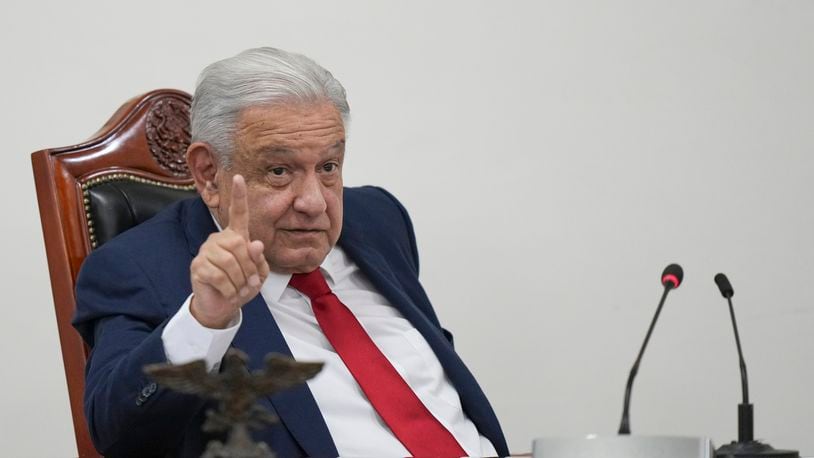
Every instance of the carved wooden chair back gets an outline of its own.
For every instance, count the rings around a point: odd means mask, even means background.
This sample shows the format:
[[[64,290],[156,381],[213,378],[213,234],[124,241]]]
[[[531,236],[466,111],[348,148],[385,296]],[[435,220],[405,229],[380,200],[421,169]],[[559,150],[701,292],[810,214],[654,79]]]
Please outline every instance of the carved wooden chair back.
[[[91,442],[83,411],[84,373],[88,349],[71,325],[75,309],[75,284],[81,264],[92,250],[120,232],[142,222],[173,201],[196,194],[185,161],[186,149],[190,142],[189,116],[190,96],[184,92],[164,89],[150,92],[126,102],[90,140],[77,145],[39,151],[32,154],[32,162],[65,371],[79,457],[100,456]]]

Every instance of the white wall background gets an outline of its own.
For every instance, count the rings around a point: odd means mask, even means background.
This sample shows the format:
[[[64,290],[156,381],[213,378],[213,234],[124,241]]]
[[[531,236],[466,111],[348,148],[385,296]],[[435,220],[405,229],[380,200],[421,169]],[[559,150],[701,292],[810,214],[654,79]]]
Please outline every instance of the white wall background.
[[[814,455],[814,337],[814,288],[814,45],[814,2],[809,0],[563,1],[539,2],[249,2],[227,6],[225,2],[3,2],[0,11],[3,98],[0,111],[5,169],[2,181],[2,375],[0,379],[0,445],[3,456],[68,457],[75,451],[29,156],[36,149],[77,143],[91,134],[129,97],[160,86],[191,90],[199,70],[210,62],[258,45],[272,45],[307,54],[333,71],[348,89],[354,119],[346,168],[347,184],[381,184],[395,192],[412,212],[422,253],[422,278],[444,323],[456,332],[457,346],[492,400],[514,451],[528,451],[534,436],[616,432],[625,380],[660,295],[659,274],[667,262],[681,262],[687,282],[670,297],[645,358],[633,397],[632,422],[634,433],[708,435],[720,444],[735,438],[739,387],[737,361],[727,310],[711,279],[721,269],[731,277],[757,415],[756,434],[774,444]]]

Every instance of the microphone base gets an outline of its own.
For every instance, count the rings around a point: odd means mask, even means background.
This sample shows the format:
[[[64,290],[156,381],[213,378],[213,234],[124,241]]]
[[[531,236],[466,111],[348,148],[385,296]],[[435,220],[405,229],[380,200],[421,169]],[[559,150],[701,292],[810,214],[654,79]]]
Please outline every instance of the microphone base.
[[[738,442],[733,441],[729,444],[719,447],[715,453],[715,458],[764,458],[768,457],[773,458],[800,458],[799,452],[792,450],[781,450],[775,449],[769,445],[758,441]]]

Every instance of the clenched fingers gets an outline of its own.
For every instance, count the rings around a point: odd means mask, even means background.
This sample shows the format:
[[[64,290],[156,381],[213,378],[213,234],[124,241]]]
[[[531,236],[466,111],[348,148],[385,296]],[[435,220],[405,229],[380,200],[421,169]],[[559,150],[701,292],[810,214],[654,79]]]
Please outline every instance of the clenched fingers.
[[[232,237],[230,238],[221,238],[216,243],[216,247],[207,254],[208,259],[229,274],[237,289],[243,296],[249,294],[243,290],[257,291],[262,283],[257,264],[250,250],[250,244],[240,237]]]
[[[196,258],[193,262],[191,270],[191,279],[193,283],[208,285],[215,289],[225,300],[232,304],[236,304],[238,291],[226,272],[222,270],[204,258]]]

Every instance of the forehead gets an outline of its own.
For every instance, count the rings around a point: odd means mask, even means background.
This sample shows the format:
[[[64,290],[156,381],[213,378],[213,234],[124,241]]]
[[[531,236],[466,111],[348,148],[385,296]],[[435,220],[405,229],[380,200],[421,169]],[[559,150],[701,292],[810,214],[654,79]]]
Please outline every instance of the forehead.
[[[247,152],[255,152],[262,149],[300,150],[305,149],[324,149],[333,147],[344,142],[345,134],[342,118],[335,106],[329,102],[317,102],[315,103],[297,103],[254,106],[243,110],[238,119],[235,139],[239,150]]]

